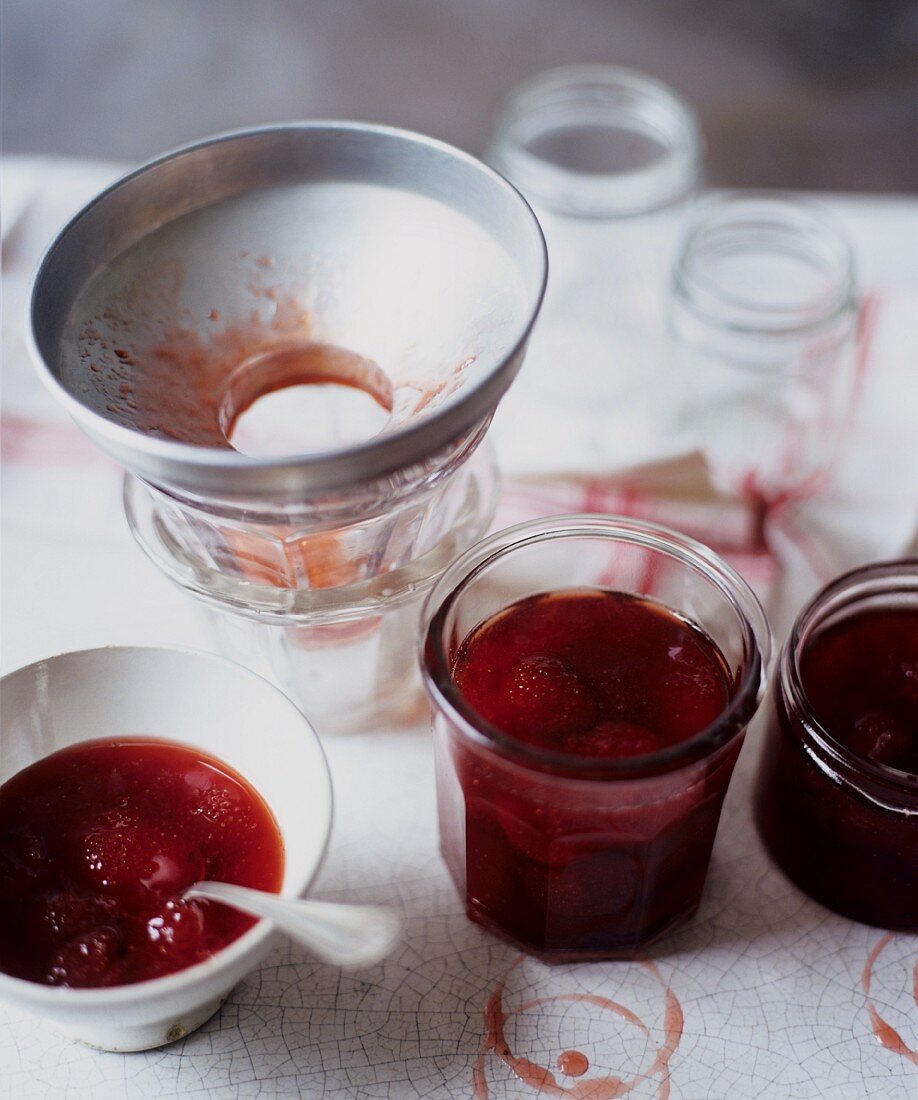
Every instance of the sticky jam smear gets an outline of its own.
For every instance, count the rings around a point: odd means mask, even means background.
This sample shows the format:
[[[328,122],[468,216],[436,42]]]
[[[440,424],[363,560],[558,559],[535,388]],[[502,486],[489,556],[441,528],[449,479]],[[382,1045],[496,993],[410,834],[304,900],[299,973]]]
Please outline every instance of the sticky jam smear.
[[[378,425],[392,428],[441,406],[464,382],[464,373],[478,358],[473,352],[454,365],[440,381],[400,376],[397,392],[385,370],[364,355],[317,339],[316,330],[322,328],[302,301],[305,272],[266,255],[254,258],[245,250],[231,259],[224,276],[243,294],[247,291],[249,306],[230,314],[213,307],[196,313],[187,303],[185,266],[175,258],[148,265],[101,309],[76,323],[78,359],[63,366],[62,381],[79,400],[116,423],[148,435],[208,447],[230,449],[234,425],[257,400],[292,386],[341,385],[364,391],[387,414]],[[315,438],[296,436],[287,448],[274,449],[283,439],[269,441],[261,423],[254,454],[269,457],[260,447],[268,445],[274,455],[324,451],[329,445],[324,426]]]
[[[556,1067],[565,1075],[571,1077],[579,1077],[584,1075],[589,1068],[589,1060],[583,1053],[575,1050],[568,1050],[561,1053],[556,1060]]]
[[[473,1094],[476,1100],[487,1100],[490,1094],[486,1073],[487,1055],[495,1054],[522,1084],[543,1096],[572,1097],[576,1100],[613,1100],[626,1095],[643,1082],[658,1078],[657,1100],[668,1100],[670,1093],[670,1062],[680,1043],[684,1026],[683,1012],[678,1000],[652,961],[643,959],[640,963],[657,981],[664,991],[664,1037],[662,1043],[657,1043],[648,1025],[630,1009],[616,1001],[596,995],[578,993],[553,995],[525,1001],[516,1009],[505,1009],[503,1002],[506,982],[510,973],[524,961],[525,956],[519,956],[504,974],[489,997],[484,1010],[485,1035],[480,1052],[473,1067]],[[513,1052],[505,1036],[505,1025],[510,1018],[556,1002],[583,1003],[621,1018],[644,1034],[656,1054],[647,1069],[629,1078],[613,1075],[585,1077],[590,1062],[582,1052],[567,1049],[558,1056],[556,1066],[565,1076],[583,1078],[570,1085],[560,1084],[551,1070]]]
[[[160,740],[127,738],[80,743],[53,754],[18,772],[0,788],[0,971],[35,982],[72,987],[98,987],[124,984],[163,976],[208,958],[250,928],[255,920],[221,905],[181,898],[186,887],[202,879],[220,880],[274,892],[281,887],[284,859],[281,837],[272,813],[254,788],[221,761],[184,746]]]
[[[867,1001],[867,1008],[874,1036],[882,1047],[902,1057],[913,1064],[918,1066],[918,1049],[908,1046],[896,1029],[885,1020],[880,1014],[871,998],[870,993],[874,967],[878,958],[894,937],[893,933],[886,933],[877,943],[869,954],[863,970],[861,982]],[[912,974],[912,994],[916,1007],[918,1007],[918,961],[915,962]]]

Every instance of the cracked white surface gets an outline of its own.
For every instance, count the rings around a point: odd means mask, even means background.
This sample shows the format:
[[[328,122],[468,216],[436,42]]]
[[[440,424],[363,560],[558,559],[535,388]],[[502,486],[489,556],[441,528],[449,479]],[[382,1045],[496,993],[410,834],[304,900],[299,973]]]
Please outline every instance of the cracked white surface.
[[[326,740],[338,802],[332,847],[317,890],[320,896],[395,903],[407,914],[405,943],[385,965],[348,975],[310,961],[298,949],[282,947],[234,991],[221,1013],[196,1033],[164,1050],[127,1056],[101,1054],[60,1038],[37,1021],[0,1007],[0,1093],[15,1099],[59,1095],[76,1098],[316,1096],[381,1098],[470,1097],[472,1066],[482,1040],[486,997],[518,953],[468,922],[437,854],[431,752],[426,730]],[[651,952],[685,1012],[684,1034],[671,1064],[672,1100],[739,1100],[772,1097],[906,1100],[915,1095],[918,1068],[879,1046],[871,1031],[859,979],[867,954],[882,933],[837,917],[805,898],[768,864],[748,817],[748,797],[753,745],[747,745],[726,807],[703,904],[696,920]],[[646,1040],[631,1024],[580,1004],[554,1004],[511,1018],[507,1036],[515,1050],[550,1068],[561,1051],[574,1047],[589,1055],[592,1073],[635,1074],[649,1059]],[[660,1041],[664,998],[659,985],[638,964],[608,963],[553,967],[528,959],[507,979],[506,1006],[550,993],[595,992],[632,1008]],[[918,937],[896,937],[877,962],[873,999],[906,1040],[918,1041],[918,1014],[909,989]],[[528,1093],[493,1055],[486,1066],[492,1097],[518,1097]],[[634,1089],[633,1097],[657,1097],[659,1082],[649,1081]]]

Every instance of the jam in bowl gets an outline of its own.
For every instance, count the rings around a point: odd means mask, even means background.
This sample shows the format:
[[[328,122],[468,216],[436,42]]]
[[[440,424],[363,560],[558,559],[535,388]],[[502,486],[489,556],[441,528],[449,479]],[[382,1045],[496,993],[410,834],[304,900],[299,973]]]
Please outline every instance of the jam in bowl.
[[[321,865],[330,831],[332,805],[330,777],[319,740],[299,710],[273,684],[226,660],[190,650],[138,647],[108,647],[53,656],[11,672],[0,682],[0,1002],[36,1015],[76,1039],[108,1051],[151,1049],[185,1036],[213,1016],[235,985],[257,966],[280,937],[269,920],[253,921],[225,906],[183,900],[184,888],[205,876],[274,891],[289,899],[304,895]]]
[[[21,770],[0,788],[0,970],[23,979],[74,988],[119,985],[166,975],[209,958],[253,926],[255,920],[223,905],[183,897],[184,891],[201,879],[226,881],[276,893],[283,879],[283,845],[275,818],[257,791],[229,766],[201,752],[168,741],[131,739],[84,742],[61,750]]]
[[[775,861],[799,887],[819,902],[849,918],[892,930],[918,932],[918,559],[870,565],[844,575],[822,590],[799,615],[774,672],[756,794],[756,818],[759,832]]]
[[[690,916],[699,904],[721,808],[746,727],[759,704],[769,643],[764,614],[746,584],[709,549],[666,529],[615,517],[575,516],[538,521],[498,533],[469,551],[449,569],[428,600],[422,663],[433,706],[442,853],[472,919],[547,959],[633,955]]]

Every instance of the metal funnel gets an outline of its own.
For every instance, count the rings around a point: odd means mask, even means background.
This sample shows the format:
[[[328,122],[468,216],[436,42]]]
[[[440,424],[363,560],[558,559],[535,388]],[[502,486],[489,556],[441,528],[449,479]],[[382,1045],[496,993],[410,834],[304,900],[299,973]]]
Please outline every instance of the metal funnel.
[[[199,499],[292,503],[315,494],[346,494],[349,487],[425,464],[448,463],[456,448],[487,421],[519,368],[546,282],[546,255],[540,227],[528,206],[502,178],[468,155],[433,139],[381,126],[320,122],[273,126],[223,135],[166,155],[127,175],[84,208],[52,242],[36,274],[31,303],[31,331],[39,368],[55,395],[94,441],[136,476],[167,490]],[[265,352],[281,351],[288,359],[301,347],[333,349],[308,381],[339,380],[369,390],[391,413],[379,434],[355,444],[278,458],[252,458],[232,449],[224,435],[239,406],[257,398]],[[190,418],[207,424],[198,437],[186,428]],[[285,385],[298,380],[295,363]]]

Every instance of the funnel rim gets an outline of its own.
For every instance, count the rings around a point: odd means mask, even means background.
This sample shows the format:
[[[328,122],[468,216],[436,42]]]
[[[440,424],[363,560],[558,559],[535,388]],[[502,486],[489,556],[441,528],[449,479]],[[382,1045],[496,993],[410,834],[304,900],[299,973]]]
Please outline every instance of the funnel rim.
[[[388,124],[332,119],[312,119],[264,124],[230,130],[177,146],[131,169],[99,192],[62,226],[43,251],[33,272],[26,308],[26,340],[30,356],[43,383],[93,441],[131,471],[158,483],[194,490],[203,488],[201,479],[179,473],[197,469],[203,474],[243,475],[246,485],[241,481],[226,490],[228,496],[243,496],[276,474],[292,484],[277,491],[334,490],[364,479],[383,476],[426,459],[460,438],[476,424],[489,417],[520,367],[522,355],[544,299],[548,274],[548,248],[538,219],[526,199],[504,176],[468,152],[437,138]],[[78,224],[114,193],[160,165],[209,147],[271,134],[325,131],[374,134],[433,149],[485,176],[497,189],[514,198],[531,232],[541,266],[509,346],[487,374],[459,392],[454,401],[437,408],[418,421],[348,446],[315,453],[265,458],[244,455],[230,447],[225,449],[156,437],[114,422],[82,402],[69,390],[41,350],[39,332],[39,293],[52,270],[55,255]],[[151,474],[147,462],[162,464],[159,475]],[[137,467],[124,456],[134,453]]]

